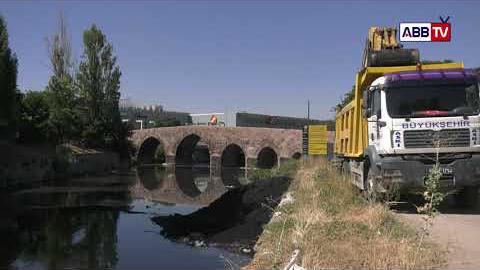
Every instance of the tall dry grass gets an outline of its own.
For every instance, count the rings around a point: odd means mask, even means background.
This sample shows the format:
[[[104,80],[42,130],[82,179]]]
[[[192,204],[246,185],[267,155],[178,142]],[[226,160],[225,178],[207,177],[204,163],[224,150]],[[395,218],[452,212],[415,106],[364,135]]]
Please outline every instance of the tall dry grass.
[[[444,251],[432,244],[426,244],[418,248],[418,238],[414,230],[397,218],[384,204],[367,202],[349,181],[330,166],[326,160],[306,161],[299,169],[289,190],[295,199],[293,203],[280,206],[276,210],[283,214],[271,221],[266,227],[257,244],[255,257],[247,268],[254,269],[282,269],[295,249],[300,249],[300,254],[297,263],[308,269],[353,269],[430,269],[444,265]]]

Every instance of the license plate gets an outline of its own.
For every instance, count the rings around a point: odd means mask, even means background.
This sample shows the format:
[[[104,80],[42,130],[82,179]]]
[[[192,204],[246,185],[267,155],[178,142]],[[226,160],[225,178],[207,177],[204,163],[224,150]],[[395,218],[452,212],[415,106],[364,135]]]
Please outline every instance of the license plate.
[[[439,169],[443,176],[444,175],[453,175],[453,168],[449,166],[440,166],[440,168]],[[427,172],[427,175],[433,168],[434,167],[429,167],[426,172]]]

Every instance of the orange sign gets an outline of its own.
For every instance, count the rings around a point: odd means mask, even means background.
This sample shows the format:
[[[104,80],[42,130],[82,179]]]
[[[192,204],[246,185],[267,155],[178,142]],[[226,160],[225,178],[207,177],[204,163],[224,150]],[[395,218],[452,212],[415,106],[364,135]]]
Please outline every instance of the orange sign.
[[[217,125],[217,117],[214,115],[212,115],[210,119],[210,125]]]

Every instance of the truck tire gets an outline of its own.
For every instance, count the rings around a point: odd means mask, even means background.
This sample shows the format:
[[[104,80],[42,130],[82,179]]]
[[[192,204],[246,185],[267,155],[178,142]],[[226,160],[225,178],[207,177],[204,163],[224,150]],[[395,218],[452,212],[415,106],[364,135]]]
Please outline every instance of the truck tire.
[[[479,197],[479,187],[477,186],[473,186],[471,187],[465,187],[459,192],[455,194],[454,195],[455,202],[457,206],[468,208],[474,208],[478,207]]]

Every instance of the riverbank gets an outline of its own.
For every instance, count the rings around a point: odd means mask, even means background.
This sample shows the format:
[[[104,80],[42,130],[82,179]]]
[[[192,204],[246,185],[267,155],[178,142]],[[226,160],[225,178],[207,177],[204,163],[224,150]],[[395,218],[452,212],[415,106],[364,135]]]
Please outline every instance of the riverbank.
[[[103,176],[110,174],[112,171],[120,169],[121,162],[118,154],[113,152],[94,149],[89,149],[67,144],[55,146],[45,145],[22,145],[7,143],[2,143],[0,146],[1,157],[0,155],[0,189],[4,189],[19,188],[37,182],[63,179],[88,175]]]
[[[275,210],[273,217],[266,226],[255,247],[255,256],[246,269],[281,269],[287,266],[294,253],[298,252],[294,263],[308,269],[401,269],[436,268],[445,264],[445,251],[432,243],[425,243],[419,247],[419,239],[414,229],[408,224],[394,215],[385,205],[367,202],[350,183],[325,161],[311,161],[302,165],[295,176],[287,192],[291,196],[290,203],[282,203]]]

